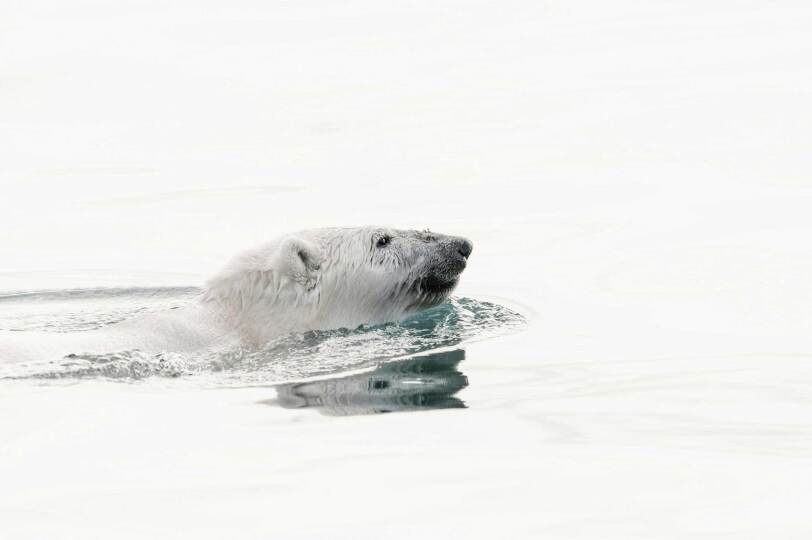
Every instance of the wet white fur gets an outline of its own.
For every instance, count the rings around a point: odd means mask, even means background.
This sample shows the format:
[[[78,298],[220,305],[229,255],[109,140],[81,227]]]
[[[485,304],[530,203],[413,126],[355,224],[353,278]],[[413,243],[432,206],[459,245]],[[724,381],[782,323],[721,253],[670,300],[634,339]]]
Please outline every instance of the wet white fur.
[[[207,283],[200,300],[190,307],[141,316],[100,330],[62,334],[39,332],[3,332],[0,336],[0,355],[24,360],[48,355],[91,352],[110,352],[135,348],[147,352],[196,350],[216,344],[260,345],[275,337],[292,332],[356,327],[362,324],[376,324],[401,319],[413,312],[443,301],[451,290],[433,294],[415,290],[414,284],[431,269],[442,268],[443,260],[437,238],[448,238],[426,232],[400,231],[371,227],[337,229],[316,229],[285,236],[240,254]],[[383,236],[392,237],[392,243],[384,249],[376,248],[376,241]]]
[[[320,229],[305,231],[281,238],[239,255],[221,272],[207,283],[202,302],[217,313],[221,323],[239,332],[243,340],[257,343],[285,333],[346,327],[353,328],[363,324],[375,324],[401,319],[414,311],[414,297],[409,288],[425,269],[428,257],[422,241],[410,238],[399,231],[368,227],[364,228]],[[383,235],[391,236],[394,240],[388,249],[377,249],[375,241]]]

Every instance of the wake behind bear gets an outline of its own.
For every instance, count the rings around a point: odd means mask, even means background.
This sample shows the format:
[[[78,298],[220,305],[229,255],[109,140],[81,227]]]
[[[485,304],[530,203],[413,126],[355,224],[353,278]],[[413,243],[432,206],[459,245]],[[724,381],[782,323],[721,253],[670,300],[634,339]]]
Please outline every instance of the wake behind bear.
[[[444,302],[456,286],[473,247],[468,239],[425,231],[399,230],[377,227],[311,229],[282,237],[240,254],[207,283],[198,301],[187,307],[139,316],[98,330],[60,334],[41,332],[1,332],[0,355],[21,360],[46,355],[76,353],[99,353],[133,349],[149,352],[189,352],[217,345],[259,346],[276,337],[295,332],[347,328],[397,321]]]

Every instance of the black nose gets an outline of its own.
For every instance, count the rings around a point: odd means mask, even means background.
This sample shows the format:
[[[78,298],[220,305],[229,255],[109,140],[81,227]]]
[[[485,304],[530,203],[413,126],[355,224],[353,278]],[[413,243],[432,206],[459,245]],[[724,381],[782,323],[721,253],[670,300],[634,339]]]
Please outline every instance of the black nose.
[[[464,258],[467,259],[470,255],[473,248],[473,244],[468,240],[463,238],[459,238],[455,243],[456,243],[458,253]]]

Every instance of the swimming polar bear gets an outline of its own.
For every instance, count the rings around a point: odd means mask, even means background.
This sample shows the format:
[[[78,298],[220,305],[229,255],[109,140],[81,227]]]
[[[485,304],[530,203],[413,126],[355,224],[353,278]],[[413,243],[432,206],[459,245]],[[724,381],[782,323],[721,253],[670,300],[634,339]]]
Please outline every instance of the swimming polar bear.
[[[425,231],[395,230],[375,227],[344,229],[315,229],[290,235],[239,255],[221,272],[208,282],[202,297],[203,304],[213,309],[222,324],[240,333],[242,338],[253,343],[261,343],[281,334],[339,328],[354,328],[363,324],[378,324],[402,319],[416,312],[442,303],[456,286],[473,247],[469,240]]]
[[[160,313],[144,315],[98,330],[60,334],[37,332],[4,332],[0,339],[0,356],[33,357],[58,349],[61,354],[107,352],[135,348],[148,352],[199,350],[219,343],[258,346],[278,336],[296,332],[345,328],[396,321],[445,301],[456,286],[473,247],[466,238],[438,234],[430,231],[400,230],[378,227],[312,229],[287,235],[240,254],[208,282],[195,305]]]

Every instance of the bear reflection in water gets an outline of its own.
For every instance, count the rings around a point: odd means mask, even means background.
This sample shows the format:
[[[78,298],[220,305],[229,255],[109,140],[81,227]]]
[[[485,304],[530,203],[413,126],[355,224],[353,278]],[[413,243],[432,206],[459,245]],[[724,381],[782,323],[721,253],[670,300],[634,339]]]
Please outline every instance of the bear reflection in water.
[[[459,349],[450,351],[418,356],[405,360],[382,363],[372,371],[344,377],[276,386],[277,399],[264,402],[288,408],[315,408],[324,414],[337,416],[452,408],[465,408],[465,403],[453,395],[468,385],[467,378],[456,368],[465,356],[465,351]]]

